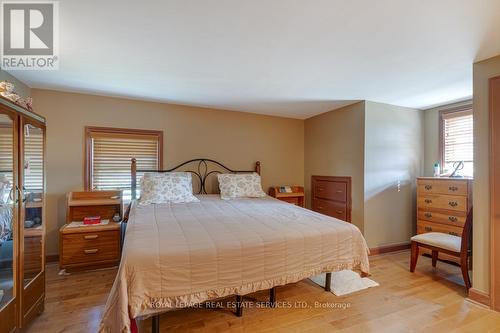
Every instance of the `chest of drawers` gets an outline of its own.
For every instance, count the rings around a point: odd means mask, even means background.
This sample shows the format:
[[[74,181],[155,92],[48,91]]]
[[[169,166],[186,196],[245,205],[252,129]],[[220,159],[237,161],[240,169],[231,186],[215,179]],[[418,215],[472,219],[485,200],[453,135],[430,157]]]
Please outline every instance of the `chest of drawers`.
[[[311,191],[312,198],[311,201],[312,210],[327,215],[334,217],[347,222],[351,222],[351,177],[319,176],[312,176]]]
[[[442,232],[457,236],[461,236],[463,232],[463,228],[467,214],[472,204],[472,179],[442,178],[421,177],[417,179],[417,234],[432,232]],[[439,255],[440,259],[457,261],[455,257],[450,257],[440,253]],[[426,250],[422,249],[422,253],[427,254]]]

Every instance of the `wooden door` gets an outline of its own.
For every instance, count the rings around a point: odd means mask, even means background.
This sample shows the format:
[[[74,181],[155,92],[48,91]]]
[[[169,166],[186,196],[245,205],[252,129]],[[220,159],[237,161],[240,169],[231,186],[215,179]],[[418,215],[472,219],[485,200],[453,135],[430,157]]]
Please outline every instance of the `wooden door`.
[[[18,161],[17,157],[18,153],[18,118],[17,114],[11,111],[4,106],[0,104],[0,333],[12,332],[16,330],[18,326],[19,300],[18,283],[19,269],[18,265],[19,231],[18,204],[18,194],[17,190],[18,184]]]

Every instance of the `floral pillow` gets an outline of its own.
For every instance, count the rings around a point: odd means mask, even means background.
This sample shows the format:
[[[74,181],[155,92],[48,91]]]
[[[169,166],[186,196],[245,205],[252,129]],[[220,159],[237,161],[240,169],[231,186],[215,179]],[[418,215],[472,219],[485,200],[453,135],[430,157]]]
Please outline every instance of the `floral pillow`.
[[[167,172],[165,173],[146,173],[141,180],[141,196],[139,201],[140,205],[166,203],[177,203],[200,202],[192,193],[192,180],[191,173],[187,172]]]
[[[219,174],[218,177],[221,199],[226,200],[248,197],[252,198],[265,197],[266,193],[262,189],[261,182],[261,178],[259,174],[255,173],[251,173],[247,174]]]

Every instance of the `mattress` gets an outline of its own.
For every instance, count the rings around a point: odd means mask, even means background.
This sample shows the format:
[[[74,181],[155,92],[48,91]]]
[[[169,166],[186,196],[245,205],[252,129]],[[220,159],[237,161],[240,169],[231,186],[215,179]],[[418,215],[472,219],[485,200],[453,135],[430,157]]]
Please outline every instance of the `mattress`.
[[[130,332],[130,318],[140,318],[175,309],[191,306],[204,301],[235,294],[241,295],[295,282],[321,273],[350,269],[369,273],[368,249],[364,238],[356,226],[321,214],[268,197],[222,201],[218,195],[199,195],[200,202],[181,204],[162,204],[142,206],[135,203],[131,207],[121,262],[115,282],[109,295],[100,327],[100,332]]]

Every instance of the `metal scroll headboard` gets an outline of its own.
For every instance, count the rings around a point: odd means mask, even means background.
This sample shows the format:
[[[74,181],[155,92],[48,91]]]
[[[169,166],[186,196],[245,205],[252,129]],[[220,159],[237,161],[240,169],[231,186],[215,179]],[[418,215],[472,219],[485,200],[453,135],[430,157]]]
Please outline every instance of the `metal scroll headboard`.
[[[191,172],[199,182],[199,189],[197,194],[207,194],[206,188],[207,184],[207,180],[210,175],[226,172],[233,173],[250,173],[255,172],[260,175],[261,168],[260,161],[256,161],[254,170],[234,170],[229,168],[217,161],[211,159],[203,158],[193,159],[182,163],[170,169],[164,170],[137,170],[137,162],[134,157],[131,162],[131,193],[132,199],[136,199],[137,179],[137,173],[145,173],[149,172],[154,173],[159,173],[176,171]]]

